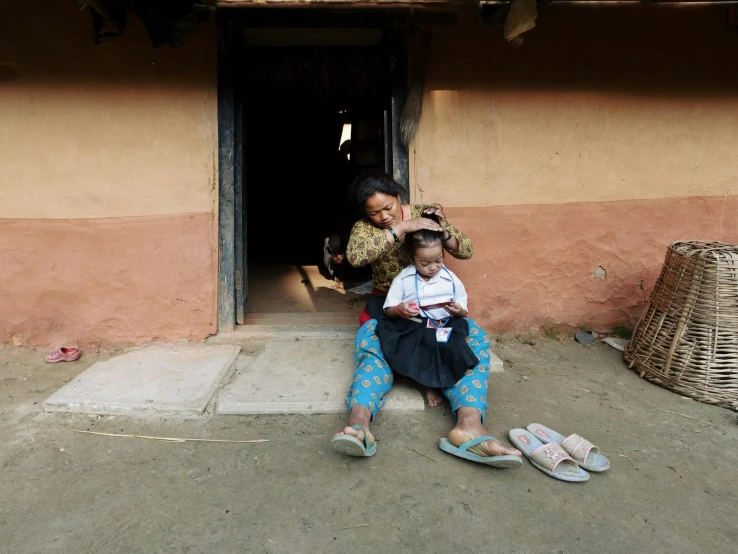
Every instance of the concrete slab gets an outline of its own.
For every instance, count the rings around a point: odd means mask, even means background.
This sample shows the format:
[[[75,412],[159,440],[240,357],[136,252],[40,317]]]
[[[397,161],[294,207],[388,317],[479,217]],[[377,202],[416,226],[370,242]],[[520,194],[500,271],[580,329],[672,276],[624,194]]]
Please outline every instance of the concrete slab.
[[[489,373],[503,373],[504,369],[503,368],[503,363],[501,359],[492,352],[490,350],[489,355],[490,353]]]
[[[351,382],[353,367],[353,340],[339,339],[295,339],[268,342],[263,353],[254,358],[240,357],[237,374],[231,383],[222,388],[218,396],[215,411],[219,414],[296,414],[341,413],[346,410],[344,402],[346,391]],[[388,396],[384,411],[421,411],[425,408],[422,397],[416,388],[401,384],[394,387]]]
[[[179,414],[192,416],[202,414],[225,376],[232,368],[240,350],[240,346],[228,345],[207,345],[199,344],[156,346],[127,353],[103,362],[96,363],[50,397],[43,405],[45,411],[80,413],[141,415],[155,413]]]

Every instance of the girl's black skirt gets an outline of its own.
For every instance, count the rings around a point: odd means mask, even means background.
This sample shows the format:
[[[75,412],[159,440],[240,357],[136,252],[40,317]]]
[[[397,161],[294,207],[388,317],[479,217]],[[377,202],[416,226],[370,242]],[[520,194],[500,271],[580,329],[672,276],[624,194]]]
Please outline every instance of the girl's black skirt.
[[[427,319],[423,317],[421,322],[400,318],[391,319],[383,316],[378,321],[376,332],[386,359],[394,373],[405,376],[425,386],[435,388],[447,388],[455,385],[467,371],[477,365],[478,359],[466,342],[468,334],[468,325],[465,319],[452,317],[445,326],[452,329],[448,342],[438,342],[436,338],[436,329],[427,327]]]

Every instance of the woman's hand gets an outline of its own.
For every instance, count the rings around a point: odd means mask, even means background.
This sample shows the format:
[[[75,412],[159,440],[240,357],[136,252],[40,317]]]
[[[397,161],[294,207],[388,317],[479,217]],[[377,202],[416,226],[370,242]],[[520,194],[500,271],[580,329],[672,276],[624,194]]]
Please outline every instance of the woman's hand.
[[[459,250],[460,245],[457,238],[452,235],[450,231],[446,230],[448,225],[446,217],[442,207],[436,203],[422,210],[424,214],[434,214],[438,219],[444,234],[443,245],[444,249],[450,252],[455,252]]]
[[[452,316],[457,317],[465,317],[469,312],[463,308],[459,303],[454,302],[445,306],[446,311],[448,311]]]
[[[444,229],[436,222],[430,219],[420,217],[422,218],[416,218],[404,221],[398,224],[395,228],[395,230],[401,232],[403,235],[409,233],[423,229],[427,229],[433,231],[443,231]]]
[[[438,218],[441,230],[445,232],[447,225],[447,220],[444,212],[442,207],[438,204],[434,204],[422,210],[424,214],[434,214]]]

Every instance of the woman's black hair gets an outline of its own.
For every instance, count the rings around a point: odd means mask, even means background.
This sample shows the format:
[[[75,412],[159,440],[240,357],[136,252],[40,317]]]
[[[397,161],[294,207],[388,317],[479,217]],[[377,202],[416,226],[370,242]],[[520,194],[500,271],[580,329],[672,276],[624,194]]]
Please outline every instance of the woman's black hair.
[[[360,175],[354,180],[349,189],[349,202],[360,217],[366,216],[365,205],[366,200],[377,192],[396,197],[402,193],[402,187],[383,171],[369,171]]]
[[[442,231],[434,231],[427,229],[422,229],[406,234],[405,241],[405,247],[411,259],[414,259],[416,253],[418,248],[424,248],[432,246],[437,243],[442,245],[444,232]],[[438,217],[433,213],[423,213],[422,217],[430,219],[440,224]]]

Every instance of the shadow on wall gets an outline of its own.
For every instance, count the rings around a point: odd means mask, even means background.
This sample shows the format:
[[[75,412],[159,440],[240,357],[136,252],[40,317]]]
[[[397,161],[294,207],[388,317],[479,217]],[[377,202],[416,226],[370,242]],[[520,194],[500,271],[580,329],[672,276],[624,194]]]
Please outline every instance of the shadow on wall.
[[[505,40],[501,31],[483,21],[475,5],[462,7],[458,25],[433,29],[426,90],[500,90],[610,92],[677,96],[683,94],[733,94],[738,88],[738,72],[731,70],[738,52],[738,30],[728,24],[726,8],[719,6],[630,5],[610,6],[576,6],[555,4],[540,6],[537,27],[525,34],[525,42],[518,48]],[[97,45],[93,44],[90,14],[54,0],[37,0],[33,2],[17,2],[5,10],[0,22],[0,63],[14,65],[18,75],[10,82],[79,86],[89,83],[110,85],[160,83],[173,86],[213,88],[217,68],[215,22],[200,23],[191,30],[182,48],[153,48],[140,19],[131,17],[123,37]]]
[[[145,86],[149,84],[164,84],[168,87],[205,88],[210,89],[215,86],[216,66],[216,23],[202,23],[192,28],[181,48],[153,48],[148,35],[139,17],[129,17],[125,35],[113,40],[94,45],[91,16],[87,11],[80,11],[74,2],[59,2],[52,0],[35,0],[31,2],[14,2],[9,6],[3,6],[3,15],[0,19],[0,65],[12,65],[17,72],[14,79],[3,82],[3,86],[52,85],[56,88],[65,84],[76,89],[90,84],[116,86]]]
[[[638,5],[634,6],[577,6],[554,4],[540,6],[536,27],[527,33],[522,46],[516,47],[506,41],[501,31],[483,22],[475,8],[463,9],[458,25],[433,32],[426,90],[513,90],[531,92],[621,92],[625,94],[672,96],[708,94],[712,97],[722,94],[733,95],[738,88],[738,73],[733,68],[738,52],[738,30],[728,24],[727,8],[719,6]]]

